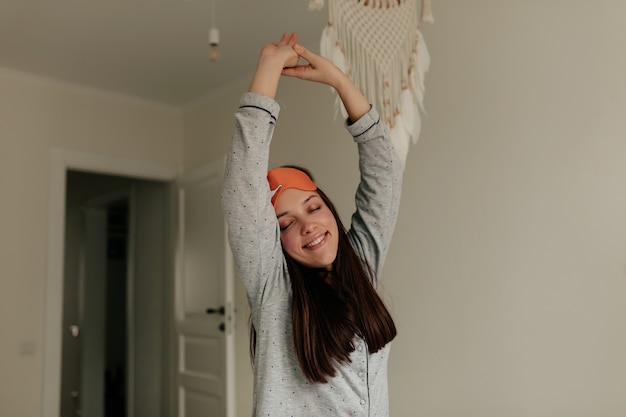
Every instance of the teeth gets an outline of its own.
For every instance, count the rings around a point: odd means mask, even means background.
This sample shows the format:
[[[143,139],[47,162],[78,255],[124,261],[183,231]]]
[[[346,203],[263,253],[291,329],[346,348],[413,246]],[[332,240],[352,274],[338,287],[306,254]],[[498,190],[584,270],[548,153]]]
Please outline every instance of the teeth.
[[[314,246],[318,244],[323,240],[324,236],[321,236],[312,242],[306,245],[306,247],[310,247]]]

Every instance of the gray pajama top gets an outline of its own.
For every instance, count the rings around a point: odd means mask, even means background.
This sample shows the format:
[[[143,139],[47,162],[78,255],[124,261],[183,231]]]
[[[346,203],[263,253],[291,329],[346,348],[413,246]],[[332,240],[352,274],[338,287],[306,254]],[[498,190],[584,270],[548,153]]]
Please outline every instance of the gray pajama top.
[[[222,195],[222,203],[229,230],[229,239],[239,275],[246,289],[253,323],[257,332],[257,340],[254,373],[254,417],[354,416],[383,417],[388,416],[388,400],[387,369],[389,345],[373,354],[369,354],[365,340],[355,337],[351,363],[338,365],[336,376],[324,384],[309,382],[301,371],[293,348],[291,314],[291,289],[288,270],[281,248],[279,226],[270,200],[272,193],[266,180],[270,144],[280,107],[274,100],[261,94],[247,93],[242,96],[235,118],[235,127],[227,160]],[[357,210],[352,217],[349,237],[358,254],[368,261],[378,277],[387,251],[397,215],[401,186],[402,167],[396,153],[376,110],[372,108],[367,114],[346,128],[357,143],[361,178],[355,199]]]

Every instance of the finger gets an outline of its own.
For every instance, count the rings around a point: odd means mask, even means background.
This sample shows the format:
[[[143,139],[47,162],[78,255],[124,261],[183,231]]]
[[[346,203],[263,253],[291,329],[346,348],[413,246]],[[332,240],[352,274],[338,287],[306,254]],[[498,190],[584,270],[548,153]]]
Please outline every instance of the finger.
[[[303,46],[299,44],[295,45],[294,45],[293,49],[303,58],[306,59],[306,57],[312,55],[308,52],[310,51]]]
[[[279,46],[283,46],[286,45],[289,37],[289,34],[285,33],[284,32],[278,44]]]
[[[314,60],[314,54],[313,54],[301,45],[300,44],[296,44],[293,48],[296,53],[301,57],[310,62],[311,62],[310,57],[311,59],[312,55]]]
[[[297,41],[298,37],[297,33],[292,33],[290,36],[288,41],[288,45],[293,47],[293,46],[297,44]]]
[[[292,77],[296,76],[296,67],[287,67],[282,69],[281,74],[285,76],[289,76]]]
[[[282,75],[294,77],[303,78],[306,70],[309,68],[307,65],[298,65],[298,66],[283,68],[282,73]]]

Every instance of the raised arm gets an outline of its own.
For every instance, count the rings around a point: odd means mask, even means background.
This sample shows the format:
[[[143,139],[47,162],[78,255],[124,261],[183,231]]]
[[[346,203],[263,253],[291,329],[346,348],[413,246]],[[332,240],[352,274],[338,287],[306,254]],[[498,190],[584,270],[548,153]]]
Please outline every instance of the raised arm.
[[[247,291],[250,305],[254,310],[265,302],[283,282],[269,282],[279,275],[275,271],[282,266],[282,253],[276,216],[270,202],[271,192],[266,178],[268,166],[270,144],[280,108],[274,99],[282,69],[287,65],[296,65],[299,56],[292,50],[298,36],[285,34],[278,43],[269,44],[263,47],[248,93],[243,95],[235,115],[235,125],[226,164],[222,196],[222,203],[229,230],[229,240],[240,277]]]
[[[357,210],[353,216],[349,235],[353,245],[369,263],[376,273],[375,282],[383,265],[395,224],[399,203],[402,175],[402,167],[387,132],[376,110],[372,108],[368,100],[343,71],[327,59],[311,52],[297,43],[293,48],[300,57],[309,63],[286,68],[281,72],[285,75],[326,84],[334,88],[342,101],[349,117],[347,127],[358,145],[359,155],[360,183],[355,197]]]

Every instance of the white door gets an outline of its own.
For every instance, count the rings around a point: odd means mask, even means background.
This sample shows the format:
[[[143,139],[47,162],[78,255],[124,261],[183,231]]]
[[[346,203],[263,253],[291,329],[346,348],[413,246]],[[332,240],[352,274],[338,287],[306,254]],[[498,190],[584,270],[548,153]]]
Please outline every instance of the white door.
[[[226,227],[220,201],[223,176],[224,160],[211,163],[180,179],[178,208],[179,216],[175,307],[177,362],[176,378],[178,417],[231,417],[235,416],[234,385],[234,350],[233,311],[234,299],[232,258],[227,241]]]

